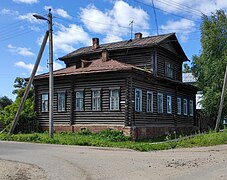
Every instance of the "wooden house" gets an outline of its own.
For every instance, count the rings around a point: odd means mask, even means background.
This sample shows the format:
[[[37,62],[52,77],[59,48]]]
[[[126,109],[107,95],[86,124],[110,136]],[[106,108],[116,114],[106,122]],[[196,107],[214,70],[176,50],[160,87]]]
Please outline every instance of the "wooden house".
[[[66,64],[66,68],[54,71],[54,125],[55,131],[78,131],[82,129],[88,129],[95,132],[108,128],[122,130],[126,135],[130,135],[137,139],[146,138],[171,133],[175,131],[188,132],[196,129],[195,112],[195,96],[198,88],[182,82],[182,63],[188,60],[174,33],[147,37],[143,38],[141,33],[136,33],[134,39],[124,41],[105,44],[99,44],[99,38],[92,38],[92,46],[83,47],[70,53],[59,59]],[[36,76],[33,84],[35,88],[35,110],[37,113],[37,119],[43,129],[48,129],[48,73]]]

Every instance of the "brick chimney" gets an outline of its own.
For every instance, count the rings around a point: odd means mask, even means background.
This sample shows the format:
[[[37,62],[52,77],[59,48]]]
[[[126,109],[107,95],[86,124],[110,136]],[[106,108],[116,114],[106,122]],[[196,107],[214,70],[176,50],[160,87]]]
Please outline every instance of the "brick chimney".
[[[135,33],[135,39],[141,39],[142,37],[142,33]]]
[[[94,50],[98,48],[99,48],[99,38],[92,38],[92,49]]]
[[[109,54],[107,50],[105,48],[102,52],[102,62],[104,62],[108,61],[109,57]]]

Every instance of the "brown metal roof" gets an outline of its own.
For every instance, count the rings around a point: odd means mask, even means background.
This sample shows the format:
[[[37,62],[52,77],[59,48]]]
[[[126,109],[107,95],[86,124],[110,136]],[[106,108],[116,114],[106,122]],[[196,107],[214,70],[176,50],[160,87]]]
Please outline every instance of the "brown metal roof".
[[[54,77],[65,76],[76,75],[83,74],[96,73],[105,72],[109,72],[125,70],[129,70],[133,68],[138,69],[138,68],[132,65],[119,62],[120,61],[113,60],[109,60],[105,62],[102,61],[102,59],[97,59],[99,60],[93,60],[91,63],[91,64],[84,68],[77,68],[74,66],[72,66],[58,70],[54,71]],[[35,79],[41,79],[49,77],[49,75],[50,74],[47,73],[43,74],[35,76]]]
[[[92,46],[89,46],[78,49],[58,59],[63,60],[70,58],[86,54],[90,54],[98,52],[100,52],[105,49],[110,50],[116,50],[129,48],[148,47],[154,45],[156,45],[162,42],[168,38],[174,36],[175,38],[175,33],[172,33],[168,34],[164,34],[162,35],[145,37],[140,39],[136,39],[125,41],[116,42],[112,43],[102,44],[99,45],[99,48],[95,49],[92,49]]]

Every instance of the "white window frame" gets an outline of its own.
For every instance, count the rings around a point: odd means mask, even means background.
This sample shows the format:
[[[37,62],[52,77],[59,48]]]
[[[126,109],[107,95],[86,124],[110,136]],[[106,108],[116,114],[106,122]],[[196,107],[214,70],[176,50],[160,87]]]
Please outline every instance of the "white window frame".
[[[142,90],[141,89],[135,88],[135,111],[138,112],[142,112]],[[137,96],[137,91],[139,94],[138,98]]]
[[[184,115],[188,115],[188,103],[187,99],[183,99],[183,113]]]
[[[118,88],[112,88],[108,91],[110,91],[110,103],[109,107],[110,105],[110,110],[113,111],[120,110],[120,89]],[[112,92],[116,91],[117,93],[117,96],[113,96],[115,95],[116,95],[116,94]]]
[[[193,110],[194,112],[193,104],[193,100],[190,100],[189,103],[189,115],[192,116],[194,115]]]
[[[163,93],[158,93],[157,96],[157,109],[158,113],[163,113]],[[161,99],[158,98],[161,97]],[[161,101],[162,102],[159,101],[160,99]],[[160,110],[160,108],[161,108],[161,109]]]
[[[95,111],[101,111],[101,90],[99,89],[93,89],[92,92],[92,110]],[[95,94],[96,93],[98,94]]]
[[[58,112],[64,112],[66,109],[66,93],[64,92],[58,92],[57,96],[58,100]]]
[[[48,93],[45,93],[41,94],[41,111],[44,112],[48,112],[49,110],[49,94]]]
[[[75,110],[78,111],[84,111],[84,90],[75,90]]]
[[[180,115],[181,115],[181,110],[182,112],[181,107],[181,98],[179,96],[177,99],[177,114]]]
[[[147,112],[149,112],[153,113],[153,92],[149,91],[147,91],[147,109],[146,107]],[[152,95],[150,97],[152,98],[150,99],[149,100],[149,95]]]
[[[172,114],[172,96],[168,95],[167,96],[167,100],[166,98],[167,105],[166,109],[168,114]]]

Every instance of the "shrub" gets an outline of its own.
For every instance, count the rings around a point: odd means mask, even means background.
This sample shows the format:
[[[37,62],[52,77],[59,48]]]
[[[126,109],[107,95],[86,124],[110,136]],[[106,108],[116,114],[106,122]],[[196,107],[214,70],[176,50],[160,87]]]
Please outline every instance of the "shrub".
[[[105,138],[106,140],[116,142],[125,141],[129,140],[129,137],[124,136],[123,132],[121,131],[119,131],[111,129],[108,129],[104,130],[99,133],[98,132],[98,136],[102,137],[100,138]]]

